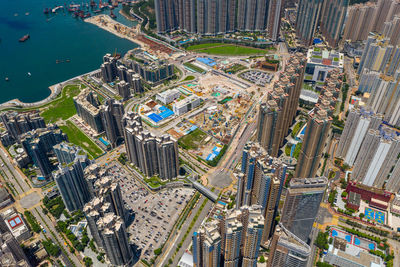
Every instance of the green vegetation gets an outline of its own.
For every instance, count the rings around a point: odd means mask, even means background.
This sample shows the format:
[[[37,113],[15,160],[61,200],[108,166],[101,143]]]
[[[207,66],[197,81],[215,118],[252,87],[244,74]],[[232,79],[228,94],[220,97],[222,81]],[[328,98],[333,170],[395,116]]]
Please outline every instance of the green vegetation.
[[[72,216],[67,217],[68,219],[64,221],[61,221],[61,220],[57,222],[56,230],[65,234],[68,239],[72,244],[73,248],[79,251],[83,251],[89,242],[89,238],[86,229],[83,230],[81,239],[79,241],[77,238],[68,228],[71,224],[75,224],[79,222],[84,218],[84,214],[81,210],[77,210]]]
[[[334,200],[335,200],[337,194],[337,190],[332,190],[329,195],[328,200],[328,202],[332,205],[334,204]]]
[[[207,72],[203,69],[189,62],[187,62],[183,64],[185,66],[189,68],[194,71],[198,72],[199,73],[203,73]]]
[[[155,29],[156,27],[156,19],[154,9],[154,0],[151,0],[147,1],[140,1],[132,5],[132,8],[135,14],[141,16],[143,19],[142,25],[144,26],[148,23],[150,29]]]
[[[268,48],[266,49],[250,47],[234,44],[217,42],[215,43],[207,43],[191,45],[186,48],[187,50],[202,53],[217,55],[257,55],[266,54],[270,50],[276,49],[274,48]]]
[[[227,145],[224,145],[219,154],[215,157],[214,158],[213,160],[209,161],[207,161],[208,164],[213,167],[216,167],[220,159],[222,158],[226,151],[228,147]]]
[[[70,142],[79,146],[83,148],[88,153],[90,158],[96,158],[102,154],[103,152],[97,145],[78,128],[71,122],[67,120],[66,125],[61,125],[60,128],[67,135]]]
[[[295,138],[298,133],[302,127],[305,123],[304,121],[301,121],[299,122],[294,126],[291,134],[292,138]]]
[[[346,102],[348,92],[349,86],[346,82],[342,87],[342,100],[340,108],[340,111],[343,112],[344,110],[345,104],[345,100]]]
[[[79,94],[82,89],[86,87],[85,85],[77,84],[71,84],[64,87],[61,98],[59,98],[51,102],[46,108],[40,115],[45,119],[46,123],[55,122],[60,119],[65,120],[71,117],[76,114],[76,110],[73,101],[73,97]]]
[[[61,196],[59,196],[51,200],[46,196],[45,196],[43,200],[43,203],[48,211],[57,219],[58,219],[65,210],[65,206]]]
[[[52,242],[50,239],[47,239],[42,241],[43,246],[48,254],[51,256],[55,257],[59,255],[60,251],[60,247]]]
[[[264,256],[262,255],[261,254],[259,261],[261,263],[265,263],[266,261]]]
[[[322,250],[326,249],[325,250],[329,248],[328,242],[329,232],[329,231],[324,232],[326,233],[320,232],[319,232],[316,239],[314,244],[320,249]]]
[[[193,51],[195,51],[201,49],[210,48],[220,46],[227,45],[224,43],[202,43],[204,44],[200,44],[192,45],[186,48],[186,50]]]
[[[187,149],[197,149],[203,140],[206,138],[207,134],[197,128],[198,129],[196,129],[190,133],[182,137],[178,140],[178,143],[182,148]]]
[[[39,233],[41,230],[41,228],[39,224],[33,214],[29,211],[25,211],[24,214],[25,217],[31,227],[31,228],[34,232]]]
[[[286,156],[290,156],[291,150],[291,146],[287,145],[285,147],[285,154]]]
[[[328,263],[322,262],[317,262],[316,265],[318,267],[334,267],[334,266]]]
[[[127,155],[126,157],[126,153],[121,153],[119,157],[118,156],[118,160],[121,164],[125,165],[128,160]]]
[[[191,75],[187,76],[183,81],[191,81],[195,79],[195,77]]]
[[[227,207],[228,209],[232,209],[233,207],[236,203],[235,198],[236,200],[236,195],[231,195],[230,198],[230,202]]]
[[[234,74],[240,71],[247,69],[248,68],[240,64],[234,64],[234,65],[224,70],[226,74],[227,73],[231,73]]]
[[[150,187],[155,188],[159,187],[159,186],[167,184],[165,183],[167,182],[163,182],[158,176],[154,176],[149,178],[144,178],[144,180]]]
[[[303,143],[297,143],[296,145],[293,153],[293,156],[297,161],[301,150],[302,144]]]
[[[88,267],[93,266],[93,262],[91,258],[89,257],[84,257],[83,261],[84,261],[86,267]]]
[[[162,248],[158,248],[154,250],[154,254],[157,256],[161,254],[162,252]]]

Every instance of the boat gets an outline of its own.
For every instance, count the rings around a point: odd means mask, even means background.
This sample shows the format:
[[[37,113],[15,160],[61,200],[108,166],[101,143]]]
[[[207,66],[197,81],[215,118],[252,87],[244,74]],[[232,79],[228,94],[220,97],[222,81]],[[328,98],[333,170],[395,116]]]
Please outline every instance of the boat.
[[[110,14],[111,19],[112,18],[116,18],[116,16],[111,9]]]
[[[28,12],[26,12],[25,15],[27,16],[31,13]]]
[[[66,62],[70,62],[70,59],[66,59]]]
[[[31,76],[31,73],[30,72],[26,73],[29,75],[27,76]]]
[[[9,81],[9,78],[7,77],[6,76],[5,81]]]
[[[49,14],[50,10],[49,8],[45,8],[43,12],[45,14]]]
[[[28,34],[24,35],[21,39],[20,37],[19,42],[24,42],[31,37],[29,36],[31,35]]]

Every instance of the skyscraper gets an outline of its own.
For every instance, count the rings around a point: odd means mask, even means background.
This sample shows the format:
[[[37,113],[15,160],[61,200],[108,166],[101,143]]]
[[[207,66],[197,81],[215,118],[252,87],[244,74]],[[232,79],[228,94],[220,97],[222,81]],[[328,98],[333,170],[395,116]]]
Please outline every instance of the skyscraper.
[[[39,128],[35,130],[28,132],[21,136],[21,143],[25,151],[30,158],[33,162],[39,169],[42,176],[48,178],[51,174],[54,168],[53,163],[52,165],[48,157],[53,151],[53,146],[67,140],[67,136],[55,125],[48,125],[48,128]]]
[[[27,257],[18,242],[10,232],[0,233],[0,266],[6,266],[29,267],[31,266]]]
[[[369,129],[377,130],[381,123],[383,118],[383,116],[375,114],[374,112],[368,109],[362,107],[358,107],[352,109],[349,113],[346,122],[345,126],[340,139],[336,153],[337,157],[344,159],[346,164],[352,166],[357,156],[365,136]]]
[[[275,100],[271,99],[261,104],[258,117],[257,136],[257,140],[267,151],[269,155],[278,156],[278,152],[279,152],[282,134],[282,129],[281,125],[284,123],[282,121],[283,117],[281,114],[281,108],[277,104]]]
[[[242,159],[242,168],[241,172],[238,176],[238,187],[236,199],[236,207],[239,208],[243,206],[258,205],[262,206],[263,215],[265,218],[265,222],[262,242],[265,243],[273,232],[274,225],[273,223],[276,217],[281,193],[286,174],[286,167],[279,159],[270,157],[262,147],[257,143],[248,142],[244,147]]]
[[[265,104],[261,104],[258,124],[257,139],[272,157],[278,157],[279,148],[283,145],[284,139],[288,133],[290,127],[294,118],[295,118],[298,106],[300,93],[304,75],[305,64],[305,60],[301,53],[291,56],[285,68],[285,72],[281,73],[278,81],[274,84],[273,91],[268,94],[267,102]]]
[[[349,0],[332,0],[330,1],[324,1],[321,14],[321,18],[320,29],[325,39],[331,47],[336,48],[340,39],[344,24],[346,16],[348,4],[349,4]]]
[[[237,23],[237,29],[241,31],[265,31],[267,24],[267,16],[268,12],[267,7],[267,1],[259,0],[238,0]]]
[[[391,171],[397,160],[397,158],[400,152],[400,139],[393,130],[384,126],[377,130],[371,129],[366,133],[358,155],[356,159],[352,173],[352,179],[361,182],[366,185],[382,188]]]
[[[150,177],[158,173],[161,179],[170,179],[175,178],[178,174],[179,165],[177,144],[175,140],[168,136],[164,136],[160,138],[156,138],[153,134],[143,129],[142,123],[139,115],[129,112],[124,117],[123,121],[125,128],[124,127],[125,144],[129,161],[139,168],[146,176]]]
[[[117,87],[118,95],[122,97],[123,100],[127,100],[129,98],[130,94],[130,86],[126,81],[122,80],[117,85]]]
[[[311,177],[315,177],[320,163],[330,129],[332,118],[328,116],[326,110],[319,110],[309,115],[306,130],[303,140],[302,146],[298,160],[295,172],[294,177],[304,178]]]
[[[100,134],[103,130],[103,127],[101,117],[100,103],[96,95],[90,89],[86,88],[86,89],[82,90],[79,95],[75,96],[73,99],[74,103],[77,113],[77,115],[95,131]]]
[[[196,26],[195,5],[195,0],[180,0],[178,1],[179,5],[179,17],[178,15],[179,21],[179,25],[180,29],[182,29],[190,33],[194,33],[196,30]]]
[[[316,218],[321,201],[328,181],[325,177],[321,177],[317,178],[295,178],[291,179],[289,188],[286,193],[286,198],[282,212],[281,223],[291,232],[302,240],[308,243],[309,236]]]
[[[302,240],[292,233],[281,224],[276,230],[271,243],[270,251],[268,260],[267,267],[286,267],[288,266],[305,267],[307,266],[308,259],[311,254],[311,247]]]
[[[87,159],[87,156],[85,152],[81,148],[70,143],[65,142],[61,142],[61,143],[54,145],[53,148],[55,154],[59,163],[62,164],[67,164],[72,163],[75,159],[79,159],[86,163]]]
[[[123,129],[122,120],[124,113],[124,108],[122,103],[113,99],[108,99],[102,107],[101,105],[101,115],[103,127],[105,131],[108,140],[111,144],[113,148],[117,146],[118,140],[123,138]]]
[[[127,224],[129,214],[125,208],[124,203],[122,196],[121,189],[118,183],[112,181],[112,177],[108,176],[105,176],[100,178],[95,182],[95,186],[98,190],[97,195],[103,198],[107,202],[111,204],[110,208],[113,213],[118,216]]]
[[[157,139],[157,154],[159,170],[158,173],[161,178],[170,180],[178,176],[179,168],[178,145],[176,141],[172,139],[169,135],[164,135]]]
[[[296,31],[297,37],[303,45],[307,46],[311,45],[313,41],[313,37],[317,26],[322,6],[323,0],[300,0],[298,4],[297,16],[296,23]]]
[[[90,200],[91,196],[89,191],[88,186],[84,178],[84,173],[83,171],[86,166],[90,164],[90,162],[87,157],[78,157],[72,162],[68,164],[64,163],[60,163],[57,171],[53,172],[53,177],[57,185],[63,200],[67,209],[71,212],[80,209]]]
[[[22,113],[7,111],[9,112],[2,112],[0,115],[0,119],[9,134],[11,135],[14,142],[19,140],[19,136],[27,132],[40,128],[46,128],[46,124],[43,118],[39,114],[38,112],[34,111],[35,112]]]
[[[363,41],[367,39],[368,35],[372,28],[374,23],[373,18],[375,14],[377,8],[376,3],[368,2],[364,4],[357,4],[349,7],[348,12],[348,17],[344,27],[343,40],[349,40],[352,42]]]
[[[221,237],[218,224],[214,222],[211,222],[204,225],[200,226],[199,230],[193,233],[193,250],[194,266],[199,267],[203,266],[216,267],[221,266]]]
[[[258,254],[260,247],[264,225],[264,218],[262,214],[262,207],[258,205],[244,206],[239,209],[229,211],[221,221],[213,221],[205,223],[199,230],[193,234],[193,251],[194,263],[196,267],[223,266],[255,266],[257,263]]]
[[[279,38],[280,26],[282,15],[284,9],[283,4],[284,6],[284,0],[270,0],[268,6],[267,27],[267,32],[270,38],[275,41]]]
[[[104,55],[103,59],[103,63],[100,68],[101,70],[102,77],[104,82],[108,83],[114,81],[118,74],[118,70],[116,64],[117,60],[115,57],[108,53],[109,54]]]
[[[178,19],[178,10],[179,6],[177,2],[178,1],[170,0],[156,0],[154,1],[155,7],[157,31],[160,33],[163,33],[172,31],[178,29],[179,20]]]
[[[97,227],[99,231],[104,244],[104,249],[106,253],[108,259],[110,260],[111,264],[119,266],[131,264],[133,259],[133,253],[129,243],[127,235],[125,226],[121,218],[111,213],[109,213],[97,220]]]

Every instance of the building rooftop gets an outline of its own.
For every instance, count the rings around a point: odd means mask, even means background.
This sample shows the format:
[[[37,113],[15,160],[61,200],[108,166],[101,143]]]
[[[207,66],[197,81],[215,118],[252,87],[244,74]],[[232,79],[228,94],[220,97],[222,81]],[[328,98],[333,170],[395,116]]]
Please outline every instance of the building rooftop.
[[[323,50],[320,48],[316,47],[308,50],[307,57],[307,63],[310,64],[322,65],[332,67],[339,68],[343,68],[344,62],[344,54],[333,50],[329,51],[327,50]]]

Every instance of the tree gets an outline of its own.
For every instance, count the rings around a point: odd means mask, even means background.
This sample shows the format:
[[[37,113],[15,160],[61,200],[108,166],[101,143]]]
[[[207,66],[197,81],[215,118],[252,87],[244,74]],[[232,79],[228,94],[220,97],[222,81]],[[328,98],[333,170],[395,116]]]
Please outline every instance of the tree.
[[[161,254],[162,252],[162,248],[158,248],[154,250],[154,254],[157,256]]]
[[[359,215],[360,219],[362,219],[366,216],[365,215],[364,213],[360,213]]]
[[[343,191],[341,195],[342,198],[346,198],[348,194],[346,191]]]
[[[266,261],[264,256],[262,255],[261,254],[259,262],[261,263],[265,263]]]
[[[89,257],[84,257],[83,261],[84,261],[86,267],[88,267],[93,266],[93,262],[91,258]]]

